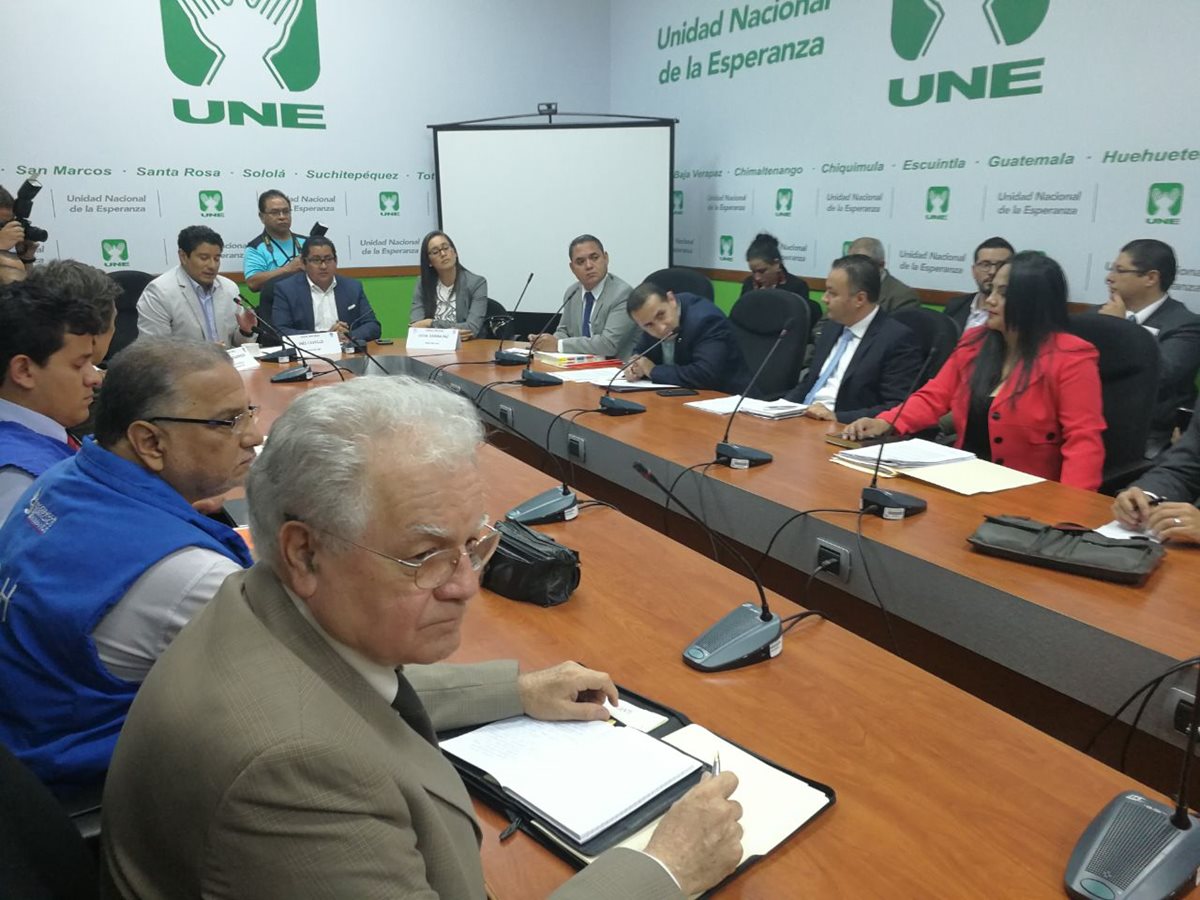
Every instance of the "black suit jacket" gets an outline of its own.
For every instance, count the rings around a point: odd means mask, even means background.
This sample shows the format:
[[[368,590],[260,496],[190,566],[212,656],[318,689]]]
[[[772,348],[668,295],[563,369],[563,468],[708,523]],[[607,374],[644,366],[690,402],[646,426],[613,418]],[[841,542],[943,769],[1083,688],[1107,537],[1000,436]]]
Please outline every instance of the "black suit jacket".
[[[922,364],[922,355],[919,340],[911,329],[879,310],[863,337],[848,367],[840,385],[835,403],[835,414],[838,422],[847,423],[863,417],[871,417],[900,403],[911,388]],[[823,330],[817,341],[810,367],[798,385],[785,398],[794,402],[802,402],[818,379],[821,371],[845,328],[831,321]]]
[[[656,364],[650,375],[651,381],[703,390],[715,390],[730,394],[742,394],[750,379],[750,374],[727,317],[712,301],[691,293],[675,293],[680,308],[679,336],[675,339],[674,364],[664,365],[661,344],[645,355]],[[644,353],[657,339],[643,332],[634,349],[636,353]]]
[[[964,331],[977,293],[972,293],[954,297],[944,305],[944,313],[956,322],[960,336]]]
[[[1197,398],[1195,381],[1200,365],[1200,318],[1180,302],[1168,296],[1160,308],[1145,321],[1144,326],[1156,329],[1160,356],[1160,371],[1159,390],[1152,419],[1147,454],[1152,455],[1167,445],[1172,431],[1176,407],[1193,407]]]
[[[1137,486],[1168,501],[1188,502],[1200,505],[1200,408],[1197,408],[1188,427],[1177,443],[1164,453],[1156,466],[1136,481]]]
[[[315,330],[312,297],[306,273],[298,272],[278,281],[274,288],[273,325],[283,334],[311,333]],[[336,279],[334,293],[338,319],[353,326],[349,336],[353,341],[366,341],[379,339],[381,328],[359,280],[339,275]]]

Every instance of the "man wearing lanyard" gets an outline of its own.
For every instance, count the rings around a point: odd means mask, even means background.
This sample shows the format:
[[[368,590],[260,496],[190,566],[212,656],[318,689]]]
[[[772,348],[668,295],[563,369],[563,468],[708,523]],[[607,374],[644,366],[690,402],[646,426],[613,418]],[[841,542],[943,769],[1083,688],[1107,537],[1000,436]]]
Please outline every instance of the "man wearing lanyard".
[[[259,217],[264,227],[263,232],[247,244],[244,255],[243,270],[247,285],[254,292],[260,292],[265,284],[275,278],[299,272],[303,268],[300,254],[305,238],[291,232],[291,203],[289,198],[279,190],[271,189],[262,193],[258,198]]]
[[[257,321],[254,311],[239,306],[239,291],[233,281],[218,274],[223,250],[223,238],[208,226],[188,226],[177,236],[180,265],[150,282],[138,301],[138,329],[141,336],[169,336],[220,343],[234,346],[254,340],[253,329]]]

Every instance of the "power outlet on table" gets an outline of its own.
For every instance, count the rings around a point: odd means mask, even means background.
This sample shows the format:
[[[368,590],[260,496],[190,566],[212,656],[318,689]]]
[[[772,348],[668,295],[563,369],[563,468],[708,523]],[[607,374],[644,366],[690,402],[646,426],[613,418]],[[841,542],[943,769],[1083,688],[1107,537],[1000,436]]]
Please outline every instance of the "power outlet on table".
[[[498,417],[502,424],[507,427],[515,430],[514,424],[514,418],[513,407],[502,404],[498,408]]]
[[[849,582],[851,560],[850,551],[824,538],[818,538],[816,542],[816,558],[815,563],[817,567],[822,567],[824,571],[838,578],[843,582]]]
[[[576,435],[568,435],[567,442],[567,449],[568,457],[581,463],[586,462],[586,448],[584,438]]]
[[[1173,687],[1167,692],[1166,713],[1174,731],[1184,735],[1189,734],[1189,726],[1195,700],[1193,694],[1178,687]]]

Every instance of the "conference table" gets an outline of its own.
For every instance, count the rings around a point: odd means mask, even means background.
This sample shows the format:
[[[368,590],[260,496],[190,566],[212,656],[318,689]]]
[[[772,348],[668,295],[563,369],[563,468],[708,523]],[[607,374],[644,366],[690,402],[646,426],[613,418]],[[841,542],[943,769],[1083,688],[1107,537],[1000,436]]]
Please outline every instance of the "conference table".
[[[829,621],[807,618],[785,636],[781,655],[758,666],[704,675],[681,662],[682,647],[730,608],[755,596],[746,578],[612,508],[591,505],[571,521],[538,528],[581,554],[582,582],[567,604],[550,609],[519,603],[483,591],[469,606],[457,661],[513,656],[529,669],[571,659],[608,671],[619,684],[677,709],[706,728],[836,790],[837,803],[788,842],[717,892],[720,897],[1062,897],[1062,872],[1070,850],[1087,822],[1113,795],[1140,785],[1093,759]],[[501,844],[497,837],[508,821],[490,809],[476,805],[484,831],[484,869],[491,890],[502,900],[543,896],[571,875],[570,867],[522,833]],[[553,479],[494,447],[481,450],[491,516],[498,517],[517,502],[555,484]],[[268,382],[273,366],[244,374],[250,395],[268,423],[302,392],[332,381],[277,386]],[[771,604],[784,617],[802,608],[772,591]],[[869,540],[879,541],[877,523],[866,522]],[[597,427],[641,426],[604,420]]]

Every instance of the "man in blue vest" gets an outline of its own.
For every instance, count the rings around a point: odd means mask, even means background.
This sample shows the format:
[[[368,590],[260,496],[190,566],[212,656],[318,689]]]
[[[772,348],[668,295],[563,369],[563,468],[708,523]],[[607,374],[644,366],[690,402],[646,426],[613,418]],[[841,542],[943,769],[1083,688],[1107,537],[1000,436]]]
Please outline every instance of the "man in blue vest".
[[[97,339],[107,326],[92,301],[51,291],[44,285],[25,282],[0,289],[0,522],[4,519],[33,480],[57,462],[72,456],[78,444],[65,430],[87,420],[95,389],[102,377],[92,364]],[[105,278],[115,292],[116,284]]]
[[[262,439],[241,378],[219,346],[176,339],[142,339],[112,358],[97,408],[95,437],[87,439],[79,453],[47,470],[27,491],[0,532],[0,730],[0,740],[54,789],[89,784],[103,777],[128,708],[146,672],[186,622],[214,595],[226,576],[252,563],[246,545],[235,532],[198,512],[192,504],[223,493],[242,482]]]

